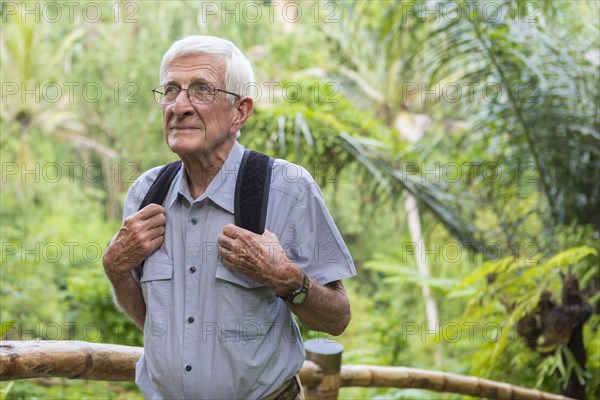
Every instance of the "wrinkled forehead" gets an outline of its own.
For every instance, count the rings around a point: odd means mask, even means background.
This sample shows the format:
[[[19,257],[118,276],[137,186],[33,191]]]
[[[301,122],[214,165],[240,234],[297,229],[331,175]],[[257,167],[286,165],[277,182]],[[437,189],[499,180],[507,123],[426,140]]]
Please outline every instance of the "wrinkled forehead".
[[[175,81],[183,83],[194,81],[203,81],[221,84],[225,82],[226,64],[225,59],[217,55],[202,53],[190,53],[177,56],[167,63],[164,71],[163,84]]]
[[[220,72],[220,80],[223,81],[225,77],[227,66],[225,55],[213,54],[198,52],[186,52],[176,55],[162,66],[161,79],[163,81],[171,74],[185,72],[192,74],[195,72],[200,74],[206,69],[210,70],[214,74]]]

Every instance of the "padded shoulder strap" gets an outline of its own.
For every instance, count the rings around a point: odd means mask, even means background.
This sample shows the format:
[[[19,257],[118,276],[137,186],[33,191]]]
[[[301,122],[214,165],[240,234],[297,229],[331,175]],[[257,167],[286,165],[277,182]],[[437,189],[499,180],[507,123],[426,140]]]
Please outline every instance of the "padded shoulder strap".
[[[152,203],[162,205],[170,188],[170,186],[176,175],[180,170],[182,162],[178,160],[164,166],[159,172],[159,173],[147,192],[139,208],[139,210]]]
[[[274,159],[264,154],[246,149],[239,168],[236,185],[234,205],[234,216],[236,225],[258,234],[264,233],[268,202],[270,188],[272,168]]]
[[[182,164],[181,160],[179,160],[168,164],[162,168],[154,181],[148,190],[143,200],[142,201],[138,210],[140,210],[152,203],[162,205],[170,188],[172,182],[179,171]],[[143,274],[144,261],[139,266],[135,268],[135,272],[140,279]]]
[[[273,163],[274,159],[257,151],[245,150],[240,166],[236,183],[234,202],[234,219],[236,225],[258,234],[264,233]],[[170,163],[162,168],[143,199],[139,209],[143,208],[152,203],[163,204],[172,182],[181,167],[181,160]],[[138,277],[142,277],[144,262],[134,269]]]

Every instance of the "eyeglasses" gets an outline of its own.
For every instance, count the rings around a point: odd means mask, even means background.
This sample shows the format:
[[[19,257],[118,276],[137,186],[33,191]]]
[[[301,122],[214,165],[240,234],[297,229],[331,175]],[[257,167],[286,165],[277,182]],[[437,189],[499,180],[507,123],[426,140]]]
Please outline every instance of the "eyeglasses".
[[[183,89],[187,91],[188,98],[192,103],[199,104],[211,104],[215,99],[217,92],[221,92],[235,96],[239,98],[243,97],[238,94],[221,89],[212,87],[205,83],[195,83],[184,89],[172,84],[158,86],[151,91],[154,93],[154,98],[157,103],[162,105],[166,105],[174,103]]]

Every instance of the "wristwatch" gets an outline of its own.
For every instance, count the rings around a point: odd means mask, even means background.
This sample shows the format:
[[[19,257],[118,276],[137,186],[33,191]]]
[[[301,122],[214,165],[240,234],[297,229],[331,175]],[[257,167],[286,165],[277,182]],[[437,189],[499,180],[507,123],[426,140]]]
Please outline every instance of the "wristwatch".
[[[295,291],[290,295],[284,298],[284,300],[293,304],[297,305],[301,304],[305,301],[307,297],[310,285],[310,281],[309,276],[303,273],[303,282],[302,287]]]

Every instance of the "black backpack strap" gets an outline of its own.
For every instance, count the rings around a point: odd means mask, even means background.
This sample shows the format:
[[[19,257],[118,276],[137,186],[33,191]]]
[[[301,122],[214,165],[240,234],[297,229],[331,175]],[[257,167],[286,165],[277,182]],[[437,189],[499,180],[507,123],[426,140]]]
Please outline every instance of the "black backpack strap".
[[[274,159],[264,154],[255,151],[245,150],[238,173],[236,184],[234,202],[234,219],[236,225],[258,234],[264,234],[273,163]],[[170,188],[171,184],[181,167],[181,160],[170,163],[162,168],[146,194],[139,208],[141,209],[152,203],[162,204]],[[139,279],[142,275],[144,262],[134,269]]]
[[[274,159],[264,154],[246,149],[243,156],[238,173],[235,192],[234,209],[234,214],[235,224],[238,226],[258,234],[264,233],[267,210],[271,179],[272,168]]]
[[[162,205],[170,188],[172,182],[179,171],[182,164],[181,160],[178,160],[166,165],[162,168],[154,181],[148,190],[138,210],[140,210],[148,205],[152,203]]]
[[[164,166],[159,172],[156,178],[148,190],[143,200],[142,201],[138,210],[140,210],[152,203],[162,205],[170,188],[172,182],[177,174],[180,170],[182,163],[180,159]],[[138,277],[141,278],[143,271],[144,261],[139,266],[134,269]]]

